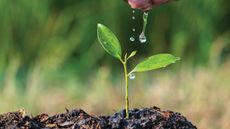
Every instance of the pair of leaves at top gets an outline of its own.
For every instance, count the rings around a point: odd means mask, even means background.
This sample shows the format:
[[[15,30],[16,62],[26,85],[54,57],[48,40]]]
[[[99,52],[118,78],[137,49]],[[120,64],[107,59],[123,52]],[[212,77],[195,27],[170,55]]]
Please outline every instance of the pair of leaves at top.
[[[105,50],[107,52],[112,56],[122,61],[123,61],[121,57],[122,57],[122,53],[121,46],[119,41],[112,31],[107,27],[101,24],[98,24],[97,27],[97,33],[98,39],[100,43]],[[181,59],[170,54],[156,54],[158,55],[151,56],[142,62],[137,65],[136,66],[131,72],[142,72],[156,69],[160,68],[165,67],[170,64],[174,63],[178,60]],[[135,56],[136,52],[137,51],[133,51],[127,58],[127,55],[125,56],[125,60],[128,59],[127,60],[132,57]]]

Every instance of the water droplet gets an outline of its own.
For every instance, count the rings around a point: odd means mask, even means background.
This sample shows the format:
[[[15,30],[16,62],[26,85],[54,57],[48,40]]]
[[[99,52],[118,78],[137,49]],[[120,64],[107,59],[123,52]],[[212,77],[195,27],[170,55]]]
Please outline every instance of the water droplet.
[[[141,43],[145,43],[147,40],[146,35],[145,37],[145,32],[147,24],[148,14],[148,12],[144,12],[143,15],[143,25],[142,32],[139,36],[139,39]]]
[[[147,39],[144,32],[143,32],[139,35],[139,39],[141,43],[146,43]]]
[[[130,73],[129,76],[129,78],[132,80],[136,78],[134,77],[136,77],[134,73]]]
[[[132,42],[136,41],[135,40],[134,32],[137,30],[133,27],[132,30],[132,36],[128,39]],[[135,14],[135,10],[132,10],[132,18],[131,16],[132,20],[135,20],[136,19]]]
[[[133,42],[135,41],[135,39],[133,35],[131,38],[130,36],[130,41]]]

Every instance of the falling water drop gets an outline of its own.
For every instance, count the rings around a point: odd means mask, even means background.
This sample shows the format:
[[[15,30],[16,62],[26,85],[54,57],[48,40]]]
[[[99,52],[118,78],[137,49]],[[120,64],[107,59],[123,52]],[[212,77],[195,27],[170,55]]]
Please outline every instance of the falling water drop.
[[[135,39],[133,35],[131,38],[130,36],[130,41],[133,42],[135,41]]]
[[[143,15],[143,28],[141,34],[139,35],[139,39],[141,43],[145,43],[147,40],[146,35],[145,37],[145,32],[147,24],[148,16],[148,12],[144,12]]]
[[[132,42],[136,41],[135,40],[135,38],[134,33],[132,33],[132,35],[129,40]],[[135,10],[132,10],[132,20],[135,20],[136,19],[135,14]],[[133,32],[137,31],[134,29],[136,28],[132,28],[132,32]]]
[[[146,36],[144,35],[146,34],[142,32],[139,36],[139,39],[141,43],[145,43],[147,40]]]
[[[129,77],[131,80],[135,79],[135,74],[134,73],[130,73],[129,76]]]

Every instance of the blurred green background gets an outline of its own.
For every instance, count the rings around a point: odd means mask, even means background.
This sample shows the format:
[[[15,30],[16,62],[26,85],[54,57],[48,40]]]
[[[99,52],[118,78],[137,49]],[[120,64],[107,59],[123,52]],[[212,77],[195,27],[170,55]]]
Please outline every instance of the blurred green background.
[[[60,112],[64,112],[64,108],[82,108],[87,112],[94,115],[105,114],[111,114],[124,108],[124,82],[121,64],[115,59],[106,54],[97,41],[96,30],[96,23],[102,23],[109,27],[118,37],[122,44],[123,51],[131,52],[133,49],[138,51],[137,56],[130,61],[129,68],[133,67],[140,60],[147,56],[158,53],[171,53],[177,56],[181,57],[181,61],[167,68],[151,72],[137,74],[135,80],[130,81],[130,104],[131,108],[138,107],[146,107],[157,106],[165,110],[169,109],[180,112],[195,124],[198,128],[209,129],[225,129],[230,128],[230,100],[230,0],[182,0],[157,7],[150,11],[146,34],[149,41],[145,44],[140,44],[139,42],[131,43],[128,38],[132,35],[132,28],[136,28],[135,36],[136,40],[142,28],[142,12],[136,11],[136,20],[132,20],[132,10],[126,3],[120,0],[6,0],[0,0],[0,7],[0,113],[17,110],[24,107],[30,114],[47,113],[52,114]]]

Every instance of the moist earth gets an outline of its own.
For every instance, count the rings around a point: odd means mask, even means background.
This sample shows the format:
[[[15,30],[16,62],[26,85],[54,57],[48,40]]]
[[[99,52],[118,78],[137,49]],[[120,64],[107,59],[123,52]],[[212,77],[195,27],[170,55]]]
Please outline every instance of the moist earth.
[[[125,118],[125,109],[110,116],[92,116],[88,114],[84,111],[80,109],[79,110],[75,109],[70,111],[67,108],[65,113],[53,115],[54,116],[49,116],[48,114],[44,114],[38,115],[34,117],[32,116],[28,116],[23,109],[16,112],[11,112],[1,115],[0,116],[0,129],[57,129],[114,129],[198,129],[183,116],[180,113],[171,111],[163,111],[156,107],[150,107],[152,108],[133,109],[129,111],[130,118],[128,119]]]

